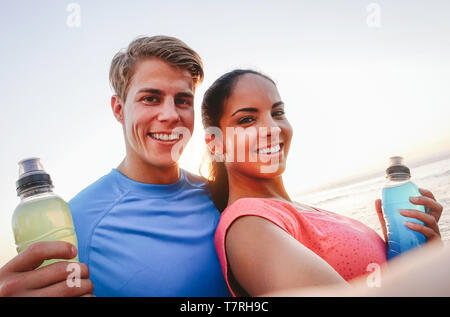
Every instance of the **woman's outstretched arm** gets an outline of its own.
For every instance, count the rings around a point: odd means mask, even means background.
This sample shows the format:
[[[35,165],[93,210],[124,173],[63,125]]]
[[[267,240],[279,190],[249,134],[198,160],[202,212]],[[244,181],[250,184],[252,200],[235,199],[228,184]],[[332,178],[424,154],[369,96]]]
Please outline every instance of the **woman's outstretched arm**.
[[[328,263],[312,251],[303,245],[277,225],[266,219],[256,216],[243,216],[234,221],[226,233],[226,253],[230,269],[234,278],[245,291],[251,296],[255,296],[274,291],[298,287],[309,287],[317,285],[330,285],[338,283],[344,287],[348,284]]]
[[[327,285],[311,287],[300,287],[282,291],[270,292],[260,295],[270,297],[274,296],[291,297],[318,296],[324,296],[328,297],[333,296],[341,297],[354,296],[371,296],[394,297],[412,296],[415,297],[446,297],[450,296],[450,248],[447,244],[444,248],[440,242],[432,243],[399,256],[387,263],[376,276],[363,276],[350,282],[351,287],[343,287],[340,285]],[[373,278],[379,278],[379,283],[373,283]]]

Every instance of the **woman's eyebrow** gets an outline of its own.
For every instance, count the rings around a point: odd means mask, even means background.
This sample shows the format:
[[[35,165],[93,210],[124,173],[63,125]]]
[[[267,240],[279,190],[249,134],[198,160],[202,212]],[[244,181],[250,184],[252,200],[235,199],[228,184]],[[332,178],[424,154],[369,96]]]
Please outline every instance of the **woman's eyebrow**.
[[[257,108],[253,108],[249,107],[247,108],[243,108],[239,109],[232,114],[233,117],[236,113],[241,112],[258,112],[258,109]]]
[[[257,108],[247,107],[245,108],[243,108],[239,109],[232,114],[231,116],[234,116],[236,113],[241,112],[258,112],[258,110]],[[273,109],[273,108],[284,105],[285,104],[281,101],[274,103],[271,108]]]
[[[279,106],[283,106],[284,104],[284,102],[280,101],[278,102],[277,102],[272,105],[272,109]]]

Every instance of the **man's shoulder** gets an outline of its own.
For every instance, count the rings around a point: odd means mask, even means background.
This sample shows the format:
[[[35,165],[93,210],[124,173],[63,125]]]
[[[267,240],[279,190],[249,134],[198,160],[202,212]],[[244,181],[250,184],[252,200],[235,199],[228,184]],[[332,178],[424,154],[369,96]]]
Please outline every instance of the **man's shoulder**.
[[[110,173],[103,176],[82,190],[68,202],[72,212],[76,214],[80,212],[84,214],[89,211],[98,211],[108,209],[108,206],[112,206],[125,195],[129,192],[125,187],[120,184],[120,179],[117,178],[114,169]],[[197,197],[200,195],[208,196],[208,191],[206,186],[207,181],[202,177],[182,169],[183,176],[184,174],[183,181],[184,185],[180,188],[191,194],[195,192]],[[152,199],[153,196],[149,195],[146,199]]]
[[[184,172],[186,182],[190,185],[196,187],[205,188],[207,181],[202,177],[198,175],[192,173],[183,169],[182,168],[183,174]]]
[[[73,197],[68,203],[71,208],[72,212],[76,212],[77,210],[81,208],[85,209],[88,205],[92,206],[96,205],[95,202],[99,201],[103,202],[98,206],[104,206],[105,200],[112,200],[116,198],[120,191],[115,184],[114,178],[111,172],[101,177],[86,187]]]

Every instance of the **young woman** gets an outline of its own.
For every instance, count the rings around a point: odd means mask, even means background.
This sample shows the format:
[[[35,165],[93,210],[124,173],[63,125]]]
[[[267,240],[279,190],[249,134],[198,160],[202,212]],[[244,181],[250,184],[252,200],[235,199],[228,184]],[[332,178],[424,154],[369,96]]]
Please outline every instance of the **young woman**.
[[[216,127],[216,133],[207,133],[206,140],[211,155],[210,186],[212,197],[218,209],[223,211],[215,236],[215,245],[228,286],[234,296],[254,296],[287,289],[329,285],[349,285],[350,281],[370,272],[368,268],[381,267],[386,263],[386,243],[376,232],[358,221],[324,210],[308,206],[292,201],[285,189],[282,178],[293,134],[293,130],[287,119],[285,108],[275,84],[269,77],[251,70],[234,70],[217,79],[206,92],[202,104],[202,119],[205,128]],[[431,215],[412,210],[405,211],[403,215],[424,221],[425,226],[411,224],[409,228],[423,233],[431,241],[441,240],[437,223],[443,208],[428,190],[421,190],[422,196],[412,203],[428,206]],[[386,237],[386,230],[381,210],[381,202],[377,199],[375,206]]]

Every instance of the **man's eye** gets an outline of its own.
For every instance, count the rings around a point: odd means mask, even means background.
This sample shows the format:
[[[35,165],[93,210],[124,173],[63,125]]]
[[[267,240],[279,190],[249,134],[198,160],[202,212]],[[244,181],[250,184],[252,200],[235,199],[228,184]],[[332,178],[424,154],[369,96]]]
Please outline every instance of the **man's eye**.
[[[148,97],[144,97],[142,100],[147,102],[148,103],[153,103],[158,101],[158,98],[155,96],[146,96]]]
[[[175,103],[179,105],[191,105],[191,102],[185,99],[175,99]]]
[[[238,124],[243,124],[253,122],[255,119],[251,116],[247,116],[242,118],[238,121]]]

